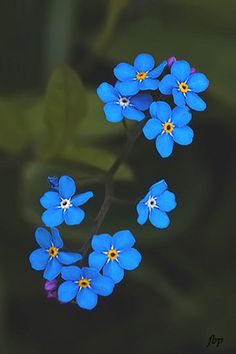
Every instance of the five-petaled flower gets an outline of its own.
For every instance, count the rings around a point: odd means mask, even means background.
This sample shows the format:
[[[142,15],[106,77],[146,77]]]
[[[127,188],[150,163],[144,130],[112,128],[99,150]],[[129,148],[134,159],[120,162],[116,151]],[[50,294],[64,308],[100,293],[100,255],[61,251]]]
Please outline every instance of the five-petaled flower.
[[[168,186],[164,180],[161,180],[150,187],[148,192],[144,198],[137,204],[137,211],[138,215],[137,222],[142,225],[146,222],[148,218],[152,225],[158,228],[167,228],[170,222],[168,215],[165,212],[169,212],[175,208],[176,204],[175,195],[171,192],[167,190]]]
[[[74,181],[71,177],[67,176],[63,176],[59,178],[58,193],[56,190],[47,192],[40,198],[40,202],[43,207],[47,209],[42,215],[42,220],[46,226],[51,227],[57,226],[63,223],[64,220],[67,225],[75,225],[80,224],[83,220],[85,216],[85,212],[79,207],[87,202],[93,195],[92,191],[87,192],[73,196],[76,191],[76,186]]]
[[[171,73],[164,76],[159,85],[159,89],[161,93],[167,95],[172,94],[176,105],[182,107],[186,104],[191,108],[198,111],[202,111],[206,109],[206,104],[197,94],[204,91],[209,87],[209,81],[205,75],[201,73],[194,72],[193,68],[191,69],[190,65],[187,61],[181,60],[173,63],[171,67]]]
[[[52,228],[50,232],[44,228],[41,227],[36,229],[35,236],[36,241],[41,248],[37,249],[31,253],[29,258],[32,268],[36,270],[44,270],[43,277],[50,281],[55,279],[60,273],[63,265],[70,265],[82,259],[81,254],[73,252],[67,252],[59,250],[63,247],[63,242],[60,236],[59,232],[56,228]]]
[[[174,142],[175,142],[181,145],[188,145],[192,142],[194,134],[192,129],[186,124],[190,122],[192,116],[190,110],[186,107],[175,107],[172,111],[170,106],[165,102],[160,101],[156,102],[153,102],[150,107],[150,111],[151,119],[148,120],[143,129],[143,133],[148,140],[156,139],[156,148],[157,150],[163,158],[169,157],[173,150]]]
[[[140,121],[145,118],[145,114],[142,112],[150,108],[149,107],[153,100],[151,94],[140,94],[133,96],[123,96],[116,87],[115,87],[105,82],[101,84],[97,89],[97,93],[100,99],[105,103],[104,110],[107,120],[111,122],[120,122],[124,117],[131,120]]]
[[[154,58],[149,54],[142,53],[135,58],[133,66],[127,63],[121,63],[117,65],[114,69],[114,74],[119,81],[116,85],[122,95],[133,95],[137,94],[141,90],[157,90],[159,85],[159,81],[157,78],[160,76],[167,65],[167,60],[164,61],[158,66],[154,69],[155,63]]]
[[[103,296],[107,296],[111,294],[113,290],[114,286],[114,282],[108,277],[101,275],[97,269],[90,268],[88,267],[80,268],[76,266],[71,266],[67,267],[64,267],[61,272],[61,276],[65,281],[59,286],[58,291],[58,297],[59,301],[66,303],[71,301],[75,298],[79,307],[89,310],[93,309],[97,305],[98,295]]]
[[[103,267],[103,274],[111,278],[116,283],[120,282],[124,276],[124,270],[133,270],[137,268],[142,258],[140,253],[134,248],[131,247],[135,244],[135,239],[129,230],[124,230],[115,233],[113,237],[108,234],[94,235],[92,241],[92,247],[94,251],[89,256],[89,266],[96,268],[100,271]]]

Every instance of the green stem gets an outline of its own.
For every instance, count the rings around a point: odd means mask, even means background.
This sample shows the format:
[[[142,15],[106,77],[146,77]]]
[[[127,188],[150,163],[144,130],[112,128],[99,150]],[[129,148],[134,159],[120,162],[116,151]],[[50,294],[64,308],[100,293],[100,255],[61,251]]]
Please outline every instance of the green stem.
[[[93,235],[97,234],[112,204],[113,200],[113,178],[119,169],[122,164],[128,157],[136,141],[139,137],[141,135],[142,129],[146,121],[144,120],[137,124],[137,125],[134,129],[129,135],[122,151],[120,155],[114,162],[106,174],[105,179],[105,190],[104,199],[99,211],[95,219],[94,224],[89,234],[89,238],[84,244],[80,251],[82,254],[83,260],[91,248],[91,242]]]

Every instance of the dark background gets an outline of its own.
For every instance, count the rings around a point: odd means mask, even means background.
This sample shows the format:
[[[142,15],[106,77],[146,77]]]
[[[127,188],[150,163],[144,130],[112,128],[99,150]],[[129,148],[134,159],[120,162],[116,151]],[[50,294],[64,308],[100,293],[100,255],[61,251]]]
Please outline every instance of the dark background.
[[[236,146],[235,95],[235,1],[188,0],[113,0],[109,1],[50,0],[1,0],[0,17],[0,194],[1,198],[0,295],[0,352],[4,354],[61,354],[74,353],[89,354],[126,353],[149,354],[159,353],[184,354],[217,353],[236,354],[235,328],[236,324],[235,199],[235,150]],[[113,206],[100,231],[112,233],[120,229],[130,228],[137,238],[137,247],[143,255],[142,265],[135,272],[127,272],[125,278],[109,298],[100,298],[98,307],[92,312],[84,311],[72,305],[62,305],[46,298],[42,289],[43,283],[40,272],[33,271],[29,266],[28,255],[35,248],[34,229],[41,225],[39,197],[47,188],[46,176],[66,174],[74,176],[78,180],[79,191],[94,190],[97,197],[85,206],[88,217],[80,227],[60,229],[67,247],[73,249],[80,247],[91,229],[91,218],[97,213],[103,197],[103,185],[92,178],[108,168],[119,153],[125,140],[125,132],[121,123],[113,125],[105,121],[101,103],[96,96],[96,86],[103,81],[113,82],[112,69],[120,61],[132,61],[139,52],[151,52],[158,62],[172,55],[186,60],[210,78],[210,88],[203,96],[209,105],[204,113],[194,112],[191,124],[195,132],[194,143],[188,147],[175,146],[174,152],[169,159],[161,159],[154,148],[154,144],[141,137],[127,163],[116,175],[115,191],[117,198],[136,199],[145,193],[149,185],[162,178],[167,180],[170,190],[176,194],[178,206],[171,214],[171,226],[165,230],[154,229],[148,224],[142,227],[137,226],[135,209],[129,204]],[[220,348],[206,346],[211,334],[225,338]]]

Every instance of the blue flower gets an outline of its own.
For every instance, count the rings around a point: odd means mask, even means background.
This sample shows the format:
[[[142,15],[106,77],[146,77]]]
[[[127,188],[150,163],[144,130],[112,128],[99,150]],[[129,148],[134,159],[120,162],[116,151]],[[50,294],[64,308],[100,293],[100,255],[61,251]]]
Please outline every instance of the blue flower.
[[[150,111],[151,119],[148,120],[143,129],[143,133],[148,140],[156,139],[156,148],[157,150],[163,158],[170,156],[173,150],[174,142],[175,142],[181,145],[188,145],[192,142],[194,134],[192,129],[186,124],[190,122],[192,116],[190,110],[186,107],[175,107],[172,111],[170,106],[165,102],[160,101],[156,102],[153,102],[150,107]]]
[[[161,75],[167,64],[166,60],[154,69],[155,63],[154,58],[149,54],[142,53],[144,54],[140,54],[135,58],[133,66],[129,64],[125,63],[121,63],[117,65],[114,69],[114,74],[120,82],[116,85],[123,96],[137,94],[141,90],[157,90],[159,85],[159,80],[156,79]]]
[[[41,248],[37,249],[31,253],[29,258],[32,268],[36,270],[44,270],[43,277],[50,281],[56,278],[60,273],[63,265],[69,265],[81,260],[82,256],[78,253],[61,251],[60,249],[63,247],[63,242],[60,236],[59,231],[55,228],[51,228],[51,233],[44,228],[41,227],[36,229],[35,236],[36,241]]]
[[[138,267],[142,257],[140,253],[135,249],[131,247],[135,244],[135,239],[129,230],[125,230],[117,232],[113,236],[113,237],[108,234],[94,235],[92,241],[92,247],[94,251],[89,256],[89,266],[96,268],[100,271],[103,267],[103,274],[111,278],[115,283],[119,283],[123,279],[124,275],[124,270],[133,270]]]
[[[141,226],[146,222],[148,218],[152,225],[158,228],[162,229],[168,227],[170,221],[168,216],[165,212],[169,212],[176,207],[175,195],[167,190],[168,186],[164,180],[161,180],[150,187],[148,192],[144,198],[137,204],[137,210],[138,216],[137,221]]]
[[[59,286],[58,291],[58,297],[59,301],[66,303],[71,301],[76,298],[76,301],[79,307],[89,310],[93,309],[97,305],[98,295],[103,296],[107,296],[111,294],[113,290],[114,286],[114,282],[110,278],[103,276],[95,269],[86,267],[82,268],[82,269],[76,266],[63,267],[61,274],[62,278],[66,281]]]
[[[83,210],[79,207],[87,202],[93,195],[92,191],[87,192],[73,196],[76,191],[76,186],[74,181],[71,177],[67,176],[62,176],[59,179],[58,193],[57,191],[51,191],[47,192],[40,198],[40,202],[43,207],[47,209],[42,215],[42,220],[46,226],[51,227],[57,226],[63,223],[64,220],[67,225],[75,225],[79,224],[84,220],[85,214]]]
[[[140,121],[145,118],[145,114],[142,111],[148,110],[153,100],[151,95],[147,94],[139,94],[135,96],[123,96],[116,87],[115,87],[105,82],[101,84],[97,89],[97,93],[100,99],[105,103],[104,110],[107,120],[111,122],[120,122],[124,117],[131,120]]]
[[[206,103],[199,97],[197,93],[203,92],[207,89],[209,85],[209,81],[205,75],[201,73],[191,73],[191,69],[190,64],[186,61],[175,61],[171,67],[171,74],[164,76],[160,83],[159,88],[160,92],[166,95],[172,94],[176,105],[182,107],[186,104],[194,110],[198,111],[202,111],[206,109]]]

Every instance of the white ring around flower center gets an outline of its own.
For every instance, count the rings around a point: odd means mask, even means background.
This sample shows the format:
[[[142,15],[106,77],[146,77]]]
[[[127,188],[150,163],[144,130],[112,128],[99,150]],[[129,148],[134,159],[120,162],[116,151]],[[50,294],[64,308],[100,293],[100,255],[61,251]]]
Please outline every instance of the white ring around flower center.
[[[73,204],[72,204],[70,199],[62,199],[60,205],[61,208],[65,210],[73,206]]]
[[[119,100],[119,105],[123,107],[127,107],[130,103],[130,100],[129,99],[125,97],[121,97]]]
[[[145,204],[149,209],[150,212],[153,208],[158,208],[156,201],[157,197],[149,196],[149,198],[148,200]]]

